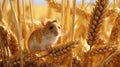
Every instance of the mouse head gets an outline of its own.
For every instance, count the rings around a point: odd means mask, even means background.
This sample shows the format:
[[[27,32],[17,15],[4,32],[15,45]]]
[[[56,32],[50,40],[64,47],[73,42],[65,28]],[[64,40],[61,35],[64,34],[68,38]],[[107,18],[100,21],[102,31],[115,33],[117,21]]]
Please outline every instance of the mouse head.
[[[61,27],[58,21],[60,20],[56,19],[51,19],[53,20],[48,19],[45,21],[44,22],[42,25],[44,26],[44,34],[51,34],[55,36],[60,36],[61,34]]]

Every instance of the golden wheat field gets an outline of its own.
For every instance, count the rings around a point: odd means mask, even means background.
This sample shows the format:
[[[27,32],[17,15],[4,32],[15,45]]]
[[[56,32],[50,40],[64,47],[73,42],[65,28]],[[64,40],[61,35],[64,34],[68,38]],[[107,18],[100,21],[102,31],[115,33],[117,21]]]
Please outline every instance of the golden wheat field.
[[[42,5],[44,4],[35,5],[32,0],[0,0],[0,67],[120,67],[120,0],[90,0],[95,2],[89,3],[84,0],[80,0],[82,1],[79,5],[76,0],[45,0],[46,4]],[[55,44],[55,46],[51,48],[47,49],[43,51],[37,50],[35,47],[34,52],[30,51],[32,49],[29,49],[28,44],[29,39],[33,32],[39,29],[42,29],[42,24],[48,19],[59,19],[58,22],[60,24],[61,30],[61,35]],[[41,39],[42,35],[35,34],[38,38],[38,40]],[[45,42],[50,42],[46,40]],[[42,39],[41,42],[43,42]],[[35,45],[38,43],[34,44]]]

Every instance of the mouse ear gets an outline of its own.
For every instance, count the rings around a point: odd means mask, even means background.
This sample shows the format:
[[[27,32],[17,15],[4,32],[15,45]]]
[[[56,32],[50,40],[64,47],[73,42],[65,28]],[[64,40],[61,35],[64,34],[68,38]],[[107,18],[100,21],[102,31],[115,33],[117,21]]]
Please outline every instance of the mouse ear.
[[[57,23],[61,20],[60,19],[58,16],[56,19]]]
[[[43,26],[47,25],[48,20],[44,20],[43,22],[42,20],[42,24]]]
[[[59,16],[58,18],[54,19],[53,18],[53,22],[57,22],[57,24],[60,20]]]
[[[45,18],[43,18],[41,19],[41,23],[43,26],[47,25],[47,24],[49,20]]]
[[[57,22],[61,21],[60,20],[60,17],[57,17]]]

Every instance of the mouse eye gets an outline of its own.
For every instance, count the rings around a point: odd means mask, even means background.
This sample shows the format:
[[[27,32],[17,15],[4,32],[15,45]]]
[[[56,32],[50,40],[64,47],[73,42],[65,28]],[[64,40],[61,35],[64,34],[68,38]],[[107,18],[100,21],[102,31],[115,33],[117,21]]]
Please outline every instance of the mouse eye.
[[[53,29],[53,26],[50,26],[49,29]]]
[[[60,26],[57,27],[60,29]]]

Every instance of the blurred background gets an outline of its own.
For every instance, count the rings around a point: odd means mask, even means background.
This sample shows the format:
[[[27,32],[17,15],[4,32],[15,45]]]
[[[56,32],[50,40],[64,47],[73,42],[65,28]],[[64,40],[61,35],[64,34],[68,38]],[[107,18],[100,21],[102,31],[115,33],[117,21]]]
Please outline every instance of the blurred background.
[[[48,4],[44,1],[46,0],[33,0],[33,3],[38,5],[39,4]],[[87,3],[95,3],[95,0],[83,0]],[[76,0],[76,2],[77,4],[81,4],[82,2],[82,0]],[[63,0],[58,0],[60,2]],[[111,3],[113,0],[110,0]],[[69,0],[71,1],[73,0]]]

